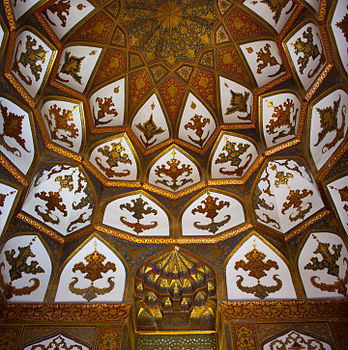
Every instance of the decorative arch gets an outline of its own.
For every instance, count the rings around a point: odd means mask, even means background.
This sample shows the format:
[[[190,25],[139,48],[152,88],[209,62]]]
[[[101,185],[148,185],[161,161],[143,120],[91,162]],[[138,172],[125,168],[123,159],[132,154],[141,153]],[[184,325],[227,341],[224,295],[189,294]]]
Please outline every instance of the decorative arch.
[[[57,291],[55,297],[55,302],[78,302],[82,303],[97,302],[121,302],[125,291],[126,275],[126,271],[125,264],[114,250],[103,240],[97,235],[93,235],[79,246],[71,256],[66,261],[63,266],[59,275],[59,279]]]
[[[166,250],[144,262],[136,272],[135,281],[134,294],[135,316],[138,329],[164,329],[168,328],[175,329],[215,329],[216,303],[216,285],[215,274],[212,268],[207,266],[205,262],[200,259],[198,259],[179,247],[175,246]],[[172,321],[173,316],[176,321],[174,325]]]
[[[334,233],[326,232],[311,232],[307,238],[298,257],[298,266],[303,285],[308,298],[341,298],[347,296],[348,278],[348,253],[347,248],[342,238]]]
[[[105,208],[102,223],[116,229],[120,229],[133,235],[144,236],[169,236],[170,223],[168,214],[166,212],[162,207],[162,205],[151,196],[142,191],[138,191],[136,192],[129,193],[125,196],[120,196],[107,204]]]
[[[52,264],[50,256],[45,246],[38,235],[27,234],[15,236],[5,242],[1,250],[0,257],[0,287],[5,297],[9,303],[24,302],[43,302],[46,294],[52,271]]]
[[[225,268],[226,276],[227,298],[233,300],[248,300],[252,299],[256,300],[275,299],[292,299],[297,297],[289,268],[283,256],[268,242],[255,232],[248,236],[233,250]]]

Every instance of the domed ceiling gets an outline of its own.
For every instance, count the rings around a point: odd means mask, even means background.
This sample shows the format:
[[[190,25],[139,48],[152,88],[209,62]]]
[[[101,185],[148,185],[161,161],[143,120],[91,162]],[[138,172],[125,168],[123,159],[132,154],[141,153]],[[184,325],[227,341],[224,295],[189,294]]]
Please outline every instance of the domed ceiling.
[[[347,211],[347,129],[348,15],[345,1],[291,0],[268,1],[190,0],[59,0],[55,1],[5,0],[1,12],[1,34],[2,70],[0,102],[0,158],[1,164],[0,217],[2,236],[0,287],[9,302],[110,302],[135,301],[138,325],[173,327],[167,313],[173,312],[181,327],[203,327],[204,320],[214,319],[217,299],[249,300],[341,297],[347,294],[348,274],[346,270],[348,220]],[[336,271],[327,272],[318,262],[332,257],[336,248]],[[14,272],[19,258],[27,264],[28,270]],[[339,283],[341,287],[323,287],[324,280],[326,284]]]

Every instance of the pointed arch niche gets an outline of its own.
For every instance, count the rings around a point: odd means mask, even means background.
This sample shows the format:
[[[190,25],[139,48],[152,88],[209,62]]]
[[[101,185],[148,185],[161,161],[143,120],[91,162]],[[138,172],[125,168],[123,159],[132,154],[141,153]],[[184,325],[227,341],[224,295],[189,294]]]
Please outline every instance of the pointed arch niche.
[[[3,293],[9,303],[24,302],[35,303],[44,301],[51,275],[52,269],[52,264],[49,253],[38,235],[24,234],[26,235],[19,235],[9,239],[2,247],[0,255],[0,286]]]
[[[347,296],[348,276],[348,252],[345,244],[341,237],[335,234],[328,232],[316,232],[309,235],[303,247],[299,256],[298,263],[299,272],[308,298],[341,298]]]
[[[168,249],[157,255],[149,259],[144,263],[140,267],[136,273],[134,291],[134,304],[136,324],[138,329],[149,330],[164,330],[207,329],[211,330],[215,329],[216,304],[216,283],[215,272],[203,262],[177,246]]]
[[[75,251],[68,259],[60,274],[58,286],[55,298],[55,302],[78,302],[82,303],[95,302],[122,302],[124,293],[126,278],[126,269],[123,262],[111,248],[96,235],[94,235],[79,247]]]
[[[253,299],[257,300],[272,299],[293,299],[297,297],[289,269],[282,256],[277,252],[273,246],[256,233],[252,233],[234,251],[226,266],[226,277],[227,297],[231,300],[248,300]]]

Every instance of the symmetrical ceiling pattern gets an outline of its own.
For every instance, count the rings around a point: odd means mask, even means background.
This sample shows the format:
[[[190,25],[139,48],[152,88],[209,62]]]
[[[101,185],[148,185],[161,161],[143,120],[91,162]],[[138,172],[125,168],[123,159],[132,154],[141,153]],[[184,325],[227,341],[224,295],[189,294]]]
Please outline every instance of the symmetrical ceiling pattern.
[[[116,0],[4,0],[0,15],[0,35],[3,58],[0,85],[0,232],[0,288],[9,302],[117,302],[134,300],[138,325],[148,328],[173,328],[172,315],[182,327],[209,328],[214,322],[217,299],[251,300],[341,297],[347,295],[348,274],[347,266],[348,198],[347,193],[348,9],[344,0],[281,0],[272,2],[261,0],[152,0],[146,1]],[[265,348],[286,342],[317,342],[293,330],[267,344]],[[62,333],[44,343],[73,344]]]

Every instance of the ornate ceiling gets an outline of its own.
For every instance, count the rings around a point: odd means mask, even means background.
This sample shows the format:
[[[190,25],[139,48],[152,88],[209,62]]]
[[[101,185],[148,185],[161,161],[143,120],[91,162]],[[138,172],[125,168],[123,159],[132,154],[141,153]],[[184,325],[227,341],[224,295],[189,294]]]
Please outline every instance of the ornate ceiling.
[[[250,300],[342,297],[346,295],[348,279],[347,264],[348,202],[347,193],[347,131],[348,15],[345,1],[291,0],[268,1],[190,0],[119,1],[115,0],[4,0],[0,16],[2,65],[0,104],[0,160],[1,164],[0,203],[1,242],[0,285],[8,302],[111,302],[134,301],[138,326],[171,328],[175,319],[179,328],[211,327],[215,316],[217,299]],[[20,259],[28,269],[17,270]]]

